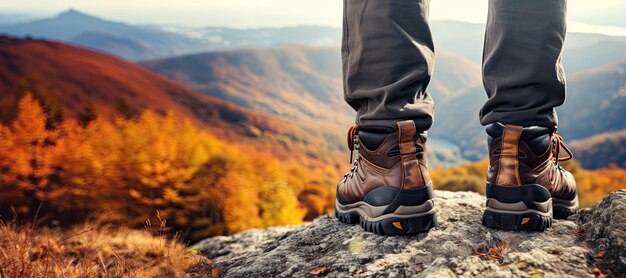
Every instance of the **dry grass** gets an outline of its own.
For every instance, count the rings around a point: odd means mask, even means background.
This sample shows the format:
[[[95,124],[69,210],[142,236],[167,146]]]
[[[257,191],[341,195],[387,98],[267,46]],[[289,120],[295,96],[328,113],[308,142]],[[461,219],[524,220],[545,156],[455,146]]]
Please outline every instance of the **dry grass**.
[[[166,277],[210,277],[219,276],[219,272],[208,259],[189,250],[183,244],[159,234],[154,235],[146,230],[136,230],[96,224],[85,224],[66,231],[44,228],[37,229],[31,226],[17,225],[13,223],[0,223],[0,277]]]

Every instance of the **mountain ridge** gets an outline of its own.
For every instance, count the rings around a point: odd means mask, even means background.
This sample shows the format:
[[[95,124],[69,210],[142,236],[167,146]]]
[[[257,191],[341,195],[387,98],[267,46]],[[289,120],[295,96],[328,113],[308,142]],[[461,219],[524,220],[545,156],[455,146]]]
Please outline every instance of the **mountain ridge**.
[[[355,113],[343,100],[342,88],[340,50],[336,47],[319,47],[296,45],[287,45],[282,47],[267,49],[242,49],[210,52],[142,62],[140,64],[155,72],[182,83],[208,95],[220,98],[251,109],[286,119],[304,120],[323,124],[323,128],[336,130],[338,136],[343,136],[344,130],[353,123]],[[480,86],[480,66],[447,51],[440,51],[440,58],[435,65],[434,76],[428,91],[438,103]],[[430,149],[429,158],[433,166],[447,166],[465,161],[457,152],[449,149],[436,147]],[[434,128],[431,139],[436,140],[437,137],[446,138],[448,134],[443,133]]]
[[[145,62],[140,64],[156,72],[178,81],[206,94],[227,100],[246,107],[281,117],[308,120],[324,119],[325,124],[333,124],[339,129],[349,125],[354,114],[343,102],[340,74],[341,68],[338,49],[331,47],[318,48],[307,46],[285,46],[272,49],[246,49],[222,51],[190,55]],[[435,65],[433,80],[428,89],[436,103],[435,122],[429,133],[433,138],[452,139],[462,150],[460,157],[471,160],[480,160],[486,157],[484,128],[479,124],[478,113],[487,98],[480,80],[480,65],[444,50],[439,52],[439,58]],[[620,75],[621,70],[626,70],[626,65],[618,63],[568,75],[568,94],[566,103],[557,109],[561,117],[559,132],[569,140],[579,140],[598,133],[626,129],[620,115],[623,103],[619,89],[626,84],[626,78]],[[300,56],[307,56],[310,51],[324,51],[326,55],[316,57],[315,62],[325,61],[326,68],[312,69],[310,60],[302,60]],[[313,91],[304,89],[301,76],[307,76],[306,80],[317,90],[323,88],[324,99],[315,99]],[[446,161],[458,155],[444,155],[440,152],[436,156],[442,158],[434,161]],[[596,91],[595,98],[588,101],[589,91]],[[294,68],[306,68],[302,70],[294,71]],[[585,167],[590,165],[583,161]]]
[[[162,115],[172,111],[182,118],[188,118],[220,138],[232,140],[253,148],[270,150],[281,157],[314,157],[318,160],[333,161],[333,152],[343,148],[342,144],[332,144],[341,140],[328,133],[322,130],[320,137],[301,132],[302,128],[312,128],[311,122],[295,122],[266,115],[260,112],[243,108],[226,101],[201,94],[185,86],[154,73],[138,65],[101,53],[58,42],[35,40],[24,40],[0,36],[0,93],[3,97],[0,101],[0,119],[7,122],[15,115],[16,103],[24,92],[33,90],[45,99],[50,100],[49,105],[59,107],[66,111],[67,116],[75,117],[85,110],[94,108],[99,114],[109,117],[117,113],[116,105],[121,103],[137,112],[151,110]],[[263,141],[257,138],[262,135]]]
[[[344,102],[340,94],[341,88],[339,51],[335,48],[298,46],[291,45],[272,49],[253,49],[231,50],[189,55],[145,62],[140,63],[151,70],[178,81],[206,94],[227,100],[242,106],[285,118],[314,120],[325,119],[342,126],[348,126],[352,120],[353,112]]]
[[[202,48],[200,42],[182,35],[155,29],[132,25],[121,22],[107,20],[74,10],[68,10],[53,17],[5,26],[0,26],[0,33],[16,36],[23,36],[64,41],[93,49],[107,52],[130,60],[143,59],[159,56],[170,56],[185,52],[197,51]],[[86,41],[83,37],[90,34],[99,36],[97,40]],[[134,50],[126,45],[130,40],[131,45],[141,46],[139,50]]]
[[[97,50],[108,52],[124,59],[135,61],[169,57],[186,54],[190,54],[223,49],[230,49],[246,47],[271,47],[291,43],[303,43],[315,45],[335,45],[339,43],[341,34],[339,29],[321,26],[310,26],[246,29],[239,29],[219,27],[208,27],[198,28],[151,25],[133,25],[122,22],[112,21],[75,10],[68,10],[53,17],[0,26],[0,34],[58,40]]]
[[[0,33],[23,36],[32,36],[65,41],[94,49],[106,51],[129,60],[135,61],[220,50],[229,49],[274,47],[294,43],[301,43],[309,45],[339,45],[341,41],[341,28],[310,25],[270,28],[250,28],[244,29],[224,27],[197,27],[146,25],[133,25],[115,21],[111,21],[75,10],[69,10],[59,14],[55,17],[4,26],[0,26]],[[599,65],[597,61],[611,61],[611,58],[626,59],[626,53],[619,50],[626,47],[626,37],[614,37],[597,34],[579,33],[568,33],[565,45],[564,60],[566,68],[570,72],[589,69]],[[444,49],[451,53],[461,56],[475,63],[480,63],[485,25],[481,24],[447,20],[432,20],[431,26],[435,43],[438,49]],[[608,43],[615,45],[609,49],[596,50]]]
[[[286,120],[303,119],[314,125],[317,118],[333,124],[335,146],[344,149],[338,145],[344,127],[351,124],[354,113],[341,100],[341,71],[339,50],[323,47],[332,53],[324,56],[333,58],[316,59],[302,58],[302,54],[275,54],[285,49],[302,48],[302,52],[310,51],[311,45],[284,45],[277,48],[255,48],[250,45],[264,46],[281,45],[289,40],[275,40],[297,32],[298,28],[268,28],[268,36],[256,34],[261,29],[232,30],[228,28],[205,28],[197,38],[190,38],[190,33],[197,29],[185,29],[169,32],[162,26],[135,26],[98,19],[76,11],[69,11],[58,16],[62,19],[84,18],[135,30],[158,33],[165,30],[173,38],[185,37],[185,40],[173,39],[179,43],[188,43],[196,48],[178,47],[160,39],[154,40],[130,38],[124,30],[121,35],[104,32],[79,32],[69,42],[89,46],[97,45],[99,50],[123,56],[134,53],[147,54],[141,58],[137,55],[134,60],[151,59],[141,63],[145,66],[170,61],[187,59],[187,65],[179,66],[173,74],[166,71],[173,69],[154,68],[150,69],[205,93],[246,108]],[[478,111],[486,98],[480,79],[480,65],[474,61],[480,52],[483,25],[448,21],[438,22],[434,21],[432,26],[438,50],[433,79],[428,89],[436,101],[435,123],[431,132],[432,138],[452,139],[461,148],[463,159],[475,160],[484,158],[485,150],[483,129],[478,122]],[[622,129],[619,94],[604,91],[617,90],[608,86],[624,81],[610,71],[598,71],[596,65],[626,57],[622,44],[626,47],[626,38],[605,36],[596,34],[568,34],[564,56],[564,60],[569,81],[568,87],[569,95],[566,104],[558,109],[562,117],[559,130],[568,139],[580,140],[605,131],[614,132]],[[191,74],[183,68],[199,63],[193,59],[208,56],[241,56],[218,61],[226,69],[213,76],[190,78]],[[595,107],[591,107],[580,91],[599,91],[605,97],[619,97],[609,104],[594,103],[602,96],[592,100]],[[313,36],[304,31],[296,40],[305,41],[306,37],[312,40],[330,36],[329,30],[319,28]],[[270,70],[280,69],[281,75],[272,73],[264,76],[253,71],[258,67],[269,69],[264,63],[279,65]],[[242,42],[229,51],[219,48],[232,41]],[[610,108],[611,114],[600,113],[600,104]],[[326,68],[314,68],[317,60],[324,61]],[[201,45],[208,40],[214,40],[215,44]],[[206,71],[217,66],[198,67]],[[156,57],[179,55],[161,60]],[[194,75],[208,74],[199,70]],[[282,85],[280,78],[290,81]],[[206,54],[206,50],[213,50],[214,54]],[[207,82],[194,79],[211,79]]]

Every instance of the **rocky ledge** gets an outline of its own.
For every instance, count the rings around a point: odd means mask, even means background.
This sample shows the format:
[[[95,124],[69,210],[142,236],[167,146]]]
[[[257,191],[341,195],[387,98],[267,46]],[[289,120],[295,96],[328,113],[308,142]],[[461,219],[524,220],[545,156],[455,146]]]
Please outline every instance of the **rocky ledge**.
[[[544,232],[512,232],[489,229],[481,225],[481,218],[485,197],[474,192],[457,192],[435,191],[439,226],[426,233],[410,236],[381,236],[363,231],[358,225],[346,225],[329,216],[321,217],[310,223],[298,226],[278,227],[261,230],[251,230],[230,236],[209,238],[191,247],[213,260],[222,274],[227,277],[305,277],[326,275],[330,277],[412,276],[439,277],[477,277],[481,276],[514,277],[558,277],[567,276],[584,277],[606,275],[623,278],[626,271],[626,190],[619,190],[608,195],[591,209],[587,209],[567,220],[555,221],[552,227]]]

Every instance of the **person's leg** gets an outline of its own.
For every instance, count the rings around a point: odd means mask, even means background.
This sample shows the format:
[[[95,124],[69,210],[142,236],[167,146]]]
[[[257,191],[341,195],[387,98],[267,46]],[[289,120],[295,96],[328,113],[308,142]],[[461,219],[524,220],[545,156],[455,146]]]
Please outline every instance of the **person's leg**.
[[[489,98],[480,112],[480,120],[483,126],[497,122],[525,126],[544,126],[552,129],[556,128],[557,120],[554,108],[564,103],[565,95],[565,76],[561,63],[561,55],[566,29],[566,0],[489,0],[489,7],[483,55],[483,82]]]
[[[425,132],[433,123],[433,101],[425,91],[432,73],[434,49],[427,20],[428,0],[344,0],[345,19],[342,53],[344,79],[345,99],[357,112],[356,124],[348,132],[349,149],[359,152],[352,168],[338,183],[335,208],[336,217],[342,222],[352,224],[359,223],[365,230],[380,234],[406,234],[422,232],[436,226],[436,214],[432,197],[432,185],[427,167],[425,146],[426,138]]]
[[[483,63],[483,81],[489,98],[480,113],[482,124],[487,126],[490,164],[487,172],[486,209],[483,215],[483,224],[492,228],[519,230],[543,230],[551,226],[553,218],[567,218],[579,209],[575,178],[558,164],[560,149],[568,153],[567,159],[572,158],[571,153],[564,145],[561,137],[556,133],[557,119],[554,109],[565,101],[565,77],[561,64],[561,56],[565,33],[566,0],[489,0],[489,16],[486,30]]]
[[[419,131],[425,131],[433,124],[433,100],[426,91],[433,69],[434,49],[428,22],[428,12],[429,0],[344,0],[344,17],[342,55],[344,82],[344,98],[357,112],[356,124],[360,126],[378,126],[394,128],[399,120],[414,120]]]

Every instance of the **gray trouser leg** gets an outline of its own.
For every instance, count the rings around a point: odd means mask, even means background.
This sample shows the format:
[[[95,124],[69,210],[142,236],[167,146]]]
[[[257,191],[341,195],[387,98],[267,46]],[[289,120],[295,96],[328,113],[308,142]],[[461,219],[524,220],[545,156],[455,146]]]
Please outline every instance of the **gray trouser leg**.
[[[409,119],[414,120],[419,130],[427,130],[433,123],[433,100],[426,91],[433,69],[434,49],[428,22],[427,23],[429,0],[344,0],[344,17],[342,51],[344,86],[344,98],[357,112],[356,123],[361,126],[381,126],[395,128],[396,122]]]
[[[484,125],[496,122],[526,126],[535,125],[556,128],[557,118],[554,108],[562,104],[565,98],[565,76],[561,63],[561,56],[565,33],[565,24],[566,0],[489,0],[489,13],[486,31],[483,58],[483,76],[484,86],[489,98],[480,112],[480,121]]]

